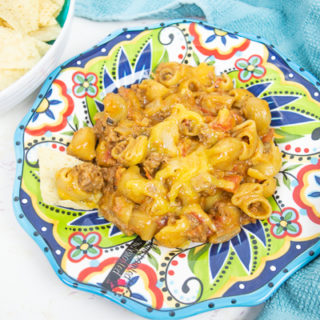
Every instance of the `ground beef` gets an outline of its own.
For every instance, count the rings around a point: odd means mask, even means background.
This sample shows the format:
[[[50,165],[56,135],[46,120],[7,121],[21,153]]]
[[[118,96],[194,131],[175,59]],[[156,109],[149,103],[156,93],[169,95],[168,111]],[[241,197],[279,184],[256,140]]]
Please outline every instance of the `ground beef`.
[[[199,140],[199,141],[208,147],[210,147],[215,144],[218,140],[218,137],[216,132],[206,124],[200,128],[199,136],[198,134]]]
[[[212,234],[211,230],[204,224],[198,224],[198,225],[190,229],[187,234],[189,240],[193,241],[194,242],[201,242],[203,243],[208,241],[208,237]]]
[[[208,237],[213,233],[205,223],[198,220],[195,216],[195,215],[190,214],[187,216],[190,222],[190,230],[188,230],[187,235],[188,239],[194,242],[203,242],[203,243],[208,241]]]
[[[240,223],[241,225],[245,225],[251,223],[255,223],[256,221],[256,219],[255,219],[251,217],[250,217],[243,212],[241,212],[240,217]]]
[[[102,118],[97,119],[95,124],[93,128],[95,134],[98,139],[99,137],[99,139],[103,137],[104,131],[107,126],[107,124],[104,118],[105,117],[100,117]]]
[[[110,192],[109,190],[105,190],[103,195],[99,202],[99,213],[107,220],[113,223],[122,231],[127,235],[129,236],[135,233],[133,231],[129,225],[125,223],[120,219],[115,211],[119,210],[119,205],[121,208],[121,201],[124,197],[114,192]]]
[[[107,126],[104,131],[103,139],[106,141],[110,143],[116,143],[123,140],[124,138],[115,131],[115,127],[109,126]]]
[[[134,92],[140,103],[142,107],[146,105],[148,102],[148,101],[145,94],[145,89],[140,87],[138,84],[135,84],[131,86],[131,88]]]
[[[186,136],[197,136],[199,133],[199,128],[193,121],[188,119],[184,119],[179,125],[179,130],[181,133],[182,134]]]
[[[123,139],[115,130],[116,127],[111,125],[107,122],[109,118],[107,118],[103,116],[101,116],[101,117],[97,119],[95,124],[93,128],[95,134],[98,139],[102,139],[106,141],[106,142],[113,143],[120,141]]]
[[[78,182],[79,186],[83,191],[91,193],[92,192],[98,192],[102,190],[104,186],[104,182],[102,173],[101,168],[91,163],[84,163],[79,165],[78,165],[74,168],[77,172],[78,178]]]
[[[161,165],[166,159],[165,155],[162,154],[157,152],[153,152],[144,160],[143,164],[143,168],[147,175],[148,174],[149,174],[153,176],[157,170],[158,170]]]
[[[240,223],[240,213],[241,213],[240,209],[232,205],[229,201],[221,200],[215,203],[211,209],[209,209],[209,215],[213,220],[216,225],[218,232],[220,228],[224,229],[229,228],[231,232],[231,230],[234,226],[239,227]]]
[[[100,169],[102,170],[102,172],[103,178],[105,182],[108,187],[114,190],[115,188],[116,179],[116,175],[117,171],[119,168],[118,166],[111,166],[113,167],[108,167]]]

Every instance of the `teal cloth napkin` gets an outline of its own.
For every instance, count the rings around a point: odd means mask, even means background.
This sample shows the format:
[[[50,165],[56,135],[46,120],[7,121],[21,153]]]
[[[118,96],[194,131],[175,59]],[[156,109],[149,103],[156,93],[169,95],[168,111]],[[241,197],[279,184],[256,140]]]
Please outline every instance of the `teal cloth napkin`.
[[[320,0],[314,0],[210,0],[138,0],[134,1],[126,0],[76,0],[75,15],[98,21],[104,21],[127,20],[147,18],[170,19],[190,17],[203,17],[210,23],[219,28],[251,34],[259,35],[268,40],[284,54],[313,74],[319,79],[320,75]]]
[[[76,12],[77,16],[99,21],[129,20],[146,18],[169,19],[192,17],[204,18],[210,23],[219,28],[251,34],[259,35],[273,43],[282,53],[312,73],[319,79],[320,75],[320,0],[216,0],[212,1],[204,0],[181,1],[163,0],[140,0],[136,1],[122,0],[76,0]],[[283,284],[273,297],[267,301],[259,320],[272,320],[276,319],[291,320],[320,320],[320,257],[299,271]]]

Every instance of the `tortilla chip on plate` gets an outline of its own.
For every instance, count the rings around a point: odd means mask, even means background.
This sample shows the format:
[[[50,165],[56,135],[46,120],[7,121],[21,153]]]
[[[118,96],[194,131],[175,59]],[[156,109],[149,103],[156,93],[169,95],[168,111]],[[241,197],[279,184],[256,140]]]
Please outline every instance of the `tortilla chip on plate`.
[[[41,147],[43,148],[39,148],[38,152],[40,179],[40,189],[43,201],[45,203],[49,205],[55,205],[77,209],[81,209],[85,210],[90,208],[84,204],[80,204],[70,200],[61,200],[58,194],[55,179],[56,172],[63,168],[68,167],[73,167],[84,162],[74,157],[68,155],[64,153],[47,148]]]

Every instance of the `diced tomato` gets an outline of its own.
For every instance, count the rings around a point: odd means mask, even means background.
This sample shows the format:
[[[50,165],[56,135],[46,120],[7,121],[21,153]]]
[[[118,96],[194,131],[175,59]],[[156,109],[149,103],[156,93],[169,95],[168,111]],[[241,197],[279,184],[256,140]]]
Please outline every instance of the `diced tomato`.
[[[232,129],[234,127],[235,123],[234,119],[235,118],[231,117],[227,119],[227,121],[222,122],[224,123],[214,122],[212,123],[212,127],[214,130],[221,131],[228,131]]]
[[[105,159],[106,161],[110,159],[111,157],[111,150],[109,149],[107,149],[105,153]]]
[[[193,216],[195,218],[196,218],[197,221],[201,224],[204,222],[202,218],[195,212],[190,212],[189,214]]]
[[[149,172],[145,169],[143,170],[145,170],[145,174],[148,179],[151,180],[152,180],[152,177]]]
[[[272,141],[274,134],[274,129],[272,128],[270,128],[268,132],[261,138],[263,139],[261,139],[263,143],[267,143]]]
[[[182,149],[182,153],[181,151],[183,157],[185,157],[187,155],[187,151],[188,147],[187,149],[186,145],[183,145]]]
[[[204,122],[207,123],[208,123],[212,122],[215,118],[213,116],[209,115],[210,116],[205,116],[204,118]]]
[[[199,108],[201,112],[210,116],[211,116],[215,115],[210,111],[207,109],[203,107],[199,107]]]
[[[180,152],[183,157],[187,156],[189,150],[191,146],[190,143],[190,141],[186,140],[184,140],[179,147],[180,148]]]
[[[231,111],[231,112],[236,124],[239,124],[243,122],[244,120],[244,118],[240,115],[237,113],[233,111]]]
[[[230,192],[234,193],[238,188],[240,184],[243,179],[243,176],[239,175],[228,175],[230,176],[226,176],[222,179],[226,179],[225,180],[233,182],[234,184],[233,188],[231,189],[226,188],[225,190],[229,192]]]
[[[225,127],[219,123],[214,122],[211,126],[212,128],[213,129],[217,131],[226,131]]]
[[[222,82],[222,78],[218,77],[214,83],[215,88],[219,88],[220,83]]]
[[[246,174],[248,166],[247,162],[241,161],[237,161],[239,162],[235,162],[233,166],[232,171],[235,175],[236,174],[244,176]]]

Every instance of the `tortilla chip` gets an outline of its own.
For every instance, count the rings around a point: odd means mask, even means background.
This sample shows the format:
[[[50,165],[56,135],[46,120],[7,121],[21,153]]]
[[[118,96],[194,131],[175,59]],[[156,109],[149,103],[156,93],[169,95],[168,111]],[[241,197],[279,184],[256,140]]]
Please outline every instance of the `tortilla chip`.
[[[51,0],[53,3],[57,5],[58,9],[54,12],[53,16],[56,18],[57,18],[61,11],[64,5],[64,2],[66,1],[62,0]]]
[[[61,30],[61,28],[58,23],[55,22],[55,24],[51,26],[49,26],[43,27],[35,31],[29,33],[30,36],[39,40],[47,42],[48,41],[55,40],[59,34]]]
[[[0,40],[1,44],[0,57],[0,68],[5,69],[30,69],[42,58],[36,45],[36,41],[32,37],[26,36],[14,30],[8,28],[0,27]]]
[[[55,25],[56,23],[55,17],[57,16],[61,9],[61,7],[57,4],[50,0],[42,0],[40,1],[39,12],[39,25],[40,27],[47,26]]]
[[[0,0],[0,90],[7,87],[34,66],[48,50],[51,46],[45,42],[54,40],[59,36],[61,29],[55,18],[60,12],[65,1],[63,0]]]
[[[0,90],[2,90],[8,87],[17,80],[25,74],[29,69],[0,69]]]
[[[51,45],[50,45],[45,42],[35,39],[34,38],[35,44],[35,45],[40,55],[41,56],[45,55],[48,50],[50,49]]]
[[[4,20],[9,25],[14,29],[22,33],[28,33],[32,31],[37,30],[39,26],[39,0],[11,0],[7,1],[0,1],[0,18]]]
[[[10,28],[9,24],[4,20],[0,18],[0,26],[5,27],[6,27]]]
[[[58,194],[55,181],[55,176],[57,171],[65,167],[73,167],[84,162],[74,157],[68,155],[64,153],[47,148],[42,147],[38,151],[39,166],[40,178],[40,189],[43,201],[45,203],[49,205],[67,207],[77,209],[91,209],[86,206],[81,204],[76,203],[70,200],[61,200]]]

